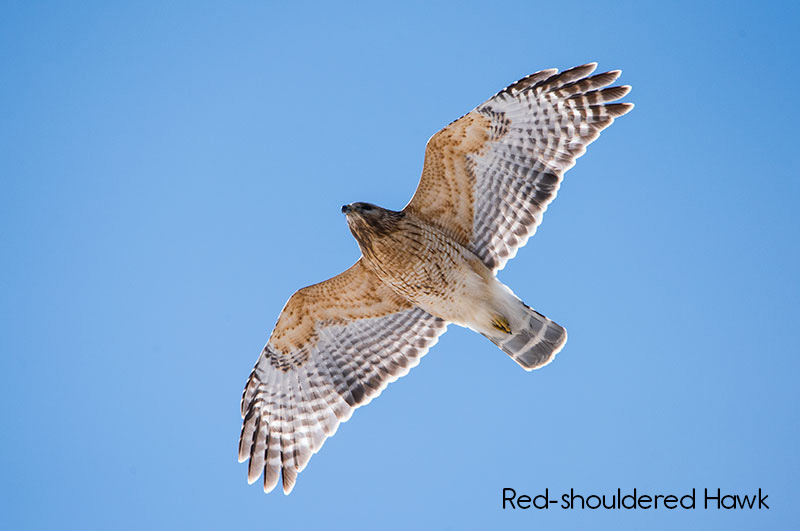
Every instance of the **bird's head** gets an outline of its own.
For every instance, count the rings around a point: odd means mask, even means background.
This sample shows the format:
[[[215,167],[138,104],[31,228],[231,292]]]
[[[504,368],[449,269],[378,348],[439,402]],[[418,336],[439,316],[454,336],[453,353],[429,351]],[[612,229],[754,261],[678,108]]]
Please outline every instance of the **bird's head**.
[[[398,221],[404,217],[404,213],[388,210],[370,203],[357,202],[342,206],[341,210],[346,216],[349,227],[354,236],[361,242],[373,236],[381,236],[393,232],[396,228]]]
[[[381,212],[386,210],[370,203],[360,202],[350,203],[341,207],[341,211],[350,219],[351,216],[359,216],[370,217],[378,215]]]

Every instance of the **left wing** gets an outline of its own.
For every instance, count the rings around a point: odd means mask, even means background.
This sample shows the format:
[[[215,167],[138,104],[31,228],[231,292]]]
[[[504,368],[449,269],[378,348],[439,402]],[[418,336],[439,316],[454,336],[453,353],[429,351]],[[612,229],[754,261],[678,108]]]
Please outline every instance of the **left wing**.
[[[491,270],[498,271],[535,232],[548,205],[555,197],[565,172],[571,168],[586,149],[615,118],[628,112],[634,105],[629,103],[607,104],[624,96],[631,90],[629,86],[606,87],[617,79],[621,72],[613,71],[588,77],[596,67],[595,62],[558,73],[555,69],[541,71],[519,80],[434,135],[427,144],[423,171],[417,191],[405,209],[440,227],[478,255]]]
[[[360,260],[345,272],[324,282],[301,289],[289,299],[249,378],[242,397],[241,412],[244,419],[239,443],[239,462],[249,459],[248,480],[252,484],[263,472],[265,493],[274,489],[282,472],[283,491],[288,494],[294,486],[297,474],[305,467],[310,458],[337,429],[339,424],[349,419],[354,409],[366,404],[391,382],[404,375],[415,365],[446,329],[447,323],[412,305],[398,296],[363,265]]]

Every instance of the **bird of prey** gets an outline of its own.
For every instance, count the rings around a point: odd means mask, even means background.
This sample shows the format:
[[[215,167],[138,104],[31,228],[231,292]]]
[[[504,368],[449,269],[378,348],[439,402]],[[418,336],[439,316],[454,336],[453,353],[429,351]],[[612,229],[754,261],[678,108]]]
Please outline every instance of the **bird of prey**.
[[[629,93],[630,86],[609,86],[620,76],[620,70],[593,75],[595,62],[559,72],[545,69],[517,81],[435,134],[427,143],[422,176],[414,196],[400,212],[360,201],[341,207],[362,254],[353,266],[329,280],[300,289],[290,297],[246,384],[240,405],[243,421],[239,446],[239,462],[249,459],[248,480],[251,484],[263,474],[264,492],[271,491],[281,478],[284,493],[292,492],[298,472],[357,407],[367,404],[391,382],[409,372],[451,323],[472,329],[490,340],[527,371],[547,365],[565,344],[567,330],[523,303],[495,275],[536,230],[564,175],[605,127],[634,107],[629,103],[612,103]]]

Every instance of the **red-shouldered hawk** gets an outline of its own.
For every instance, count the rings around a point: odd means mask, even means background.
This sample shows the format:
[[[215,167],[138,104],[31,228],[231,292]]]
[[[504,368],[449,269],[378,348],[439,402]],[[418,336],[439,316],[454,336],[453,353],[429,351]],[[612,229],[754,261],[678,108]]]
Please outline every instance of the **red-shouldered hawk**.
[[[390,383],[413,368],[451,322],[472,329],[487,337],[527,371],[549,364],[568,338],[564,328],[525,305],[495,275],[536,230],[549,203],[554,199],[564,174],[605,127],[634,107],[629,103],[610,103],[628,94],[630,86],[607,87],[619,77],[619,70],[591,76],[597,64],[592,63],[564,71],[544,70],[521,79],[434,135],[427,144],[422,177],[414,197],[399,213],[363,202],[341,207],[363,255],[351,268],[334,278],[299,290],[289,299],[249,378],[240,404],[244,421],[239,446],[239,461],[249,460],[248,480],[252,483],[264,472],[264,491],[273,490],[281,475],[284,493],[292,491],[298,473],[355,408],[366,404]]]

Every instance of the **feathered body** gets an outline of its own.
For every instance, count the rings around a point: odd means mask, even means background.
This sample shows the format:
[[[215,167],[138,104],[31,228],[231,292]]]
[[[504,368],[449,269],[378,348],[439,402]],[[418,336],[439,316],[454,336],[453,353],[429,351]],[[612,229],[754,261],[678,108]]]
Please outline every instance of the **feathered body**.
[[[355,203],[343,207],[350,227],[362,251],[364,265],[395,292],[410,303],[443,320],[472,329],[493,341],[526,369],[537,368],[552,360],[566,341],[566,330],[532,310],[515,296],[471,250],[456,241],[456,237],[408,212],[395,212],[367,203]],[[512,343],[513,337],[526,333],[525,340]]]
[[[486,299],[490,294],[490,282],[493,278],[491,271],[470,251],[436,227],[424,222],[411,213],[394,212],[372,205],[365,211],[362,202],[351,205],[347,215],[349,225],[362,251],[364,264],[395,292],[413,304],[440,318],[466,327],[472,321],[465,311],[471,304],[467,301]]]

